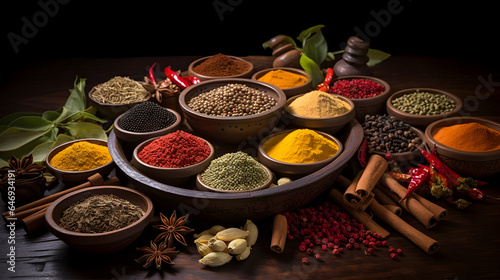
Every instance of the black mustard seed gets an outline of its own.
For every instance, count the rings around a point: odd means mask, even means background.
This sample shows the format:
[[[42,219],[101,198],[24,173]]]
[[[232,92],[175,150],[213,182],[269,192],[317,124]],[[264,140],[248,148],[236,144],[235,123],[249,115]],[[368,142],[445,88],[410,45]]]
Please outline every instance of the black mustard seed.
[[[150,132],[162,129],[167,127],[173,124],[177,119],[176,115],[165,108],[153,102],[148,101],[136,105],[125,113],[118,122],[118,124],[122,129],[133,132]]]

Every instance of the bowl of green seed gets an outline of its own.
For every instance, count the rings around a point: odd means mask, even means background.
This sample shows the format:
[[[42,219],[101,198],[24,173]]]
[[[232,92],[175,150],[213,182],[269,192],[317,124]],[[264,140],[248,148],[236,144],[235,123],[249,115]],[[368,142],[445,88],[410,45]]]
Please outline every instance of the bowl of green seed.
[[[462,101],[456,95],[442,90],[430,88],[411,88],[398,91],[388,98],[386,104],[387,112],[392,116],[413,126],[424,129],[429,124],[440,119],[456,115],[462,107]]]
[[[116,76],[107,81],[97,85],[90,90],[88,94],[88,97],[91,103],[103,117],[113,120],[123,113],[135,106],[136,104],[147,101],[151,99],[151,93],[147,91],[141,83],[127,77]]]

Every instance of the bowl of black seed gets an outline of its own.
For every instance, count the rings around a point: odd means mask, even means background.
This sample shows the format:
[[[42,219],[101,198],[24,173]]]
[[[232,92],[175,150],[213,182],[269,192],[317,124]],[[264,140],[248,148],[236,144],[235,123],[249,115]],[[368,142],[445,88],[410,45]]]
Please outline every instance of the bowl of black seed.
[[[425,136],[423,132],[407,123],[396,119],[396,118],[387,114],[381,115],[366,115],[364,123],[362,125],[364,136],[368,143],[368,152],[371,154],[378,154],[387,158],[391,158],[397,162],[401,162],[415,160],[422,158],[419,148],[422,148],[426,146]]]
[[[165,135],[171,132],[178,130],[181,124],[181,117],[179,113],[171,109],[163,107],[155,102],[147,101],[136,105],[129,110],[119,116],[115,119],[113,129],[118,139],[132,146],[134,146],[148,139]]]
[[[248,142],[254,139],[255,143],[260,142],[255,140],[262,132],[271,131],[276,127],[282,115],[286,100],[286,95],[281,89],[273,85],[255,80],[240,78],[224,78],[205,81],[188,87],[180,94],[179,103],[187,122],[197,135],[218,143],[233,144]]]

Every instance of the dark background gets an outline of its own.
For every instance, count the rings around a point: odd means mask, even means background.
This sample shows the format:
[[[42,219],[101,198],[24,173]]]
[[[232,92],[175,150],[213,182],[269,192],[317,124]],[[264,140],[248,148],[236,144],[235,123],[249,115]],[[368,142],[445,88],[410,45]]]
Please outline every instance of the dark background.
[[[65,5],[54,0],[35,1],[10,1],[11,8],[2,8],[1,41],[3,71],[2,81],[8,80],[10,74],[36,60],[65,57],[116,57],[194,55],[211,55],[219,52],[238,56],[255,55],[270,55],[270,50],[263,49],[261,43],[278,34],[286,34],[295,38],[302,30],[317,24],[324,24],[323,32],[328,42],[330,51],[339,50],[341,45],[348,37],[356,34],[356,28],[371,34],[371,47],[394,55],[405,54],[417,54],[441,56],[452,56],[465,59],[473,59],[480,63],[495,63],[498,57],[497,43],[498,27],[496,9],[484,1],[420,1],[416,0],[352,1],[320,1],[314,0],[298,1],[226,0],[190,1],[99,1],[65,0]],[[39,17],[43,24],[25,44],[20,44],[17,54],[8,39],[9,32],[22,36],[23,16],[33,24],[33,17],[43,10],[39,3],[58,3],[58,10],[47,18]],[[388,9],[389,3],[398,3],[399,13],[390,15],[383,27],[372,14]],[[213,4],[219,4],[220,9],[229,8],[219,14]]]

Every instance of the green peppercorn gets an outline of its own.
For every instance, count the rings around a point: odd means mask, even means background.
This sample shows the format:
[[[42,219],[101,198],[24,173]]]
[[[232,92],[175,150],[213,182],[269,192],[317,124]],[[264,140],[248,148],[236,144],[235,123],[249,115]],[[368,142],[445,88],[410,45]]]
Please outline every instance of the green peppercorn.
[[[443,114],[452,111],[455,107],[455,101],[451,98],[446,95],[442,94],[433,94],[426,92],[421,92],[417,90],[416,92],[405,94],[399,97],[392,100],[392,105],[397,109],[404,112],[412,114],[425,115],[434,115]]]

